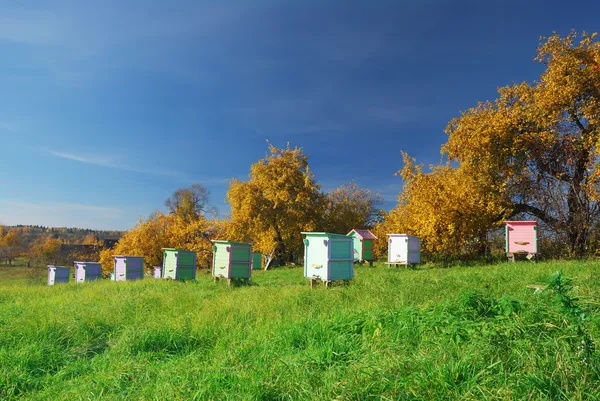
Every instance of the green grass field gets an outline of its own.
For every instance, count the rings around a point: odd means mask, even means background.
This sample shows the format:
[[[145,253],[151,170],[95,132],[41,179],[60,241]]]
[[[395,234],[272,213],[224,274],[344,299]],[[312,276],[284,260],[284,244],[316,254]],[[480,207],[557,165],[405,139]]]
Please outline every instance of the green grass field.
[[[231,287],[213,282],[209,274],[200,271],[198,281],[185,283],[149,279],[127,283],[104,282],[45,286],[46,270],[0,267],[0,399],[107,400],[140,399],[157,400],[228,399],[251,400],[375,400],[600,399],[599,353],[594,348],[600,335],[598,292],[600,273],[596,262],[509,263],[493,266],[414,270],[358,267],[351,286],[309,289],[300,268],[283,268],[254,274],[250,287]],[[552,274],[560,270],[573,280],[573,290],[560,292],[550,289],[536,293],[525,285],[549,283]]]

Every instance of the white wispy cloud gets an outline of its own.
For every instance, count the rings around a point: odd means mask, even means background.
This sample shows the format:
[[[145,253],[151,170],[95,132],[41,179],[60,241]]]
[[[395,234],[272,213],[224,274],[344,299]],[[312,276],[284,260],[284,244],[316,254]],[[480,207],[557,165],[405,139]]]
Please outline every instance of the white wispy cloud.
[[[142,168],[117,162],[114,158],[106,156],[99,155],[77,154],[61,152],[50,150],[46,152],[53,156],[68,160],[87,164],[130,172],[175,178],[182,182],[189,183],[199,182],[207,186],[226,186],[230,178],[218,176],[209,176],[190,178],[185,173],[178,171],[160,168]]]
[[[183,177],[183,174],[174,170],[142,168],[120,163],[109,157],[105,156],[78,155],[69,153],[59,152],[50,150],[48,153],[54,156],[65,159],[78,162],[104,167],[139,173],[166,176],[176,176]]]

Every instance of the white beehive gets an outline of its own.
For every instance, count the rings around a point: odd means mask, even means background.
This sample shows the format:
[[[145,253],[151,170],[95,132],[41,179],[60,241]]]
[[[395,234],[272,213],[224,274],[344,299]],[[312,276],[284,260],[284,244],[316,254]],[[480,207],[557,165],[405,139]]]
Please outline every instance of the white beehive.
[[[405,265],[420,264],[420,239],[417,237],[405,234],[388,234],[389,239],[388,242],[388,265],[394,265],[401,264]]]

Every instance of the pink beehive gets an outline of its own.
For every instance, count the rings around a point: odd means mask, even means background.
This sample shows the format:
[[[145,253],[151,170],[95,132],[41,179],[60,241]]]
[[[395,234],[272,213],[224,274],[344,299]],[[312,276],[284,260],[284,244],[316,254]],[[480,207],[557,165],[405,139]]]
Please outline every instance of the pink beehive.
[[[506,221],[506,252],[510,254],[518,253],[535,254],[538,252],[537,247],[537,221]]]

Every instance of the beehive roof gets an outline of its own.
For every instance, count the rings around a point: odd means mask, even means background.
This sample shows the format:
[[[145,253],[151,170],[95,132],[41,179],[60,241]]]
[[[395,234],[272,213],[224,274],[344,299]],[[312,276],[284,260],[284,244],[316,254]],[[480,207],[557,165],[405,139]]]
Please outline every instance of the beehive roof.
[[[412,235],[406,234],[386,234],[387,236],[394,237],[404,237],[419,238],[417,237]]]
[[[301,232],[301,234],[309,236],[319,236],[338,237],[342,237],[346,238],[347,236],[341,234],[322,232]]]
[[[211,242],[215,243],[224,244],[237,245],[248,246],[252,246],[251,244],[239,242],[223,240],[211,240]]]
[[[377,238],[370,230],[366,229],[353,229],[346,235],[350,235],[353,231],[354,232],[362,239],[373,240],[377,239]]]
[[[505,221],[505,224],[508,225],[536,225],[538,224],[537,221]]]

